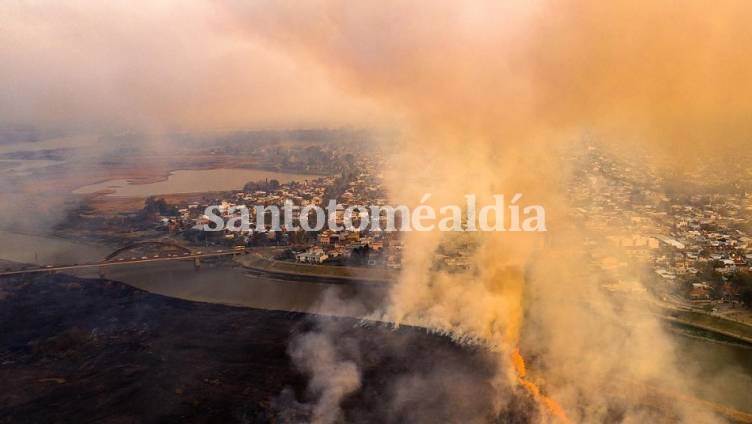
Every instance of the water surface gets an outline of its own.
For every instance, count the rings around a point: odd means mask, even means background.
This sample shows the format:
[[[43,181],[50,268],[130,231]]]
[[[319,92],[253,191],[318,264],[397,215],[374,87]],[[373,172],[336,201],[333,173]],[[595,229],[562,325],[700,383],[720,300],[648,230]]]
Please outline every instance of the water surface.
[[[105,270],[105,277],[154,293],[194,301],[217,303],[264,309],[360,317],[365,309],[371,309],[386,290],[369,287],[357,287],[348,285],[279,280],[249,274],[243,267],[205,263],[197,271],[191,261],[172,261],[130,265],[114,266]],[[675,344],[675,361],[681,371],[699,377],[694,387],[687,387],[686,391],[706,400],[728,405],[752,414],[752,348],[719,342],[686,334],[682,331],[670,334]],[[0,258],[40,264],[60,264],[96,262],[115,249],[109,246],[83,243],[58,238],[36,236],[0,231]],[[81,277],[98,277],[97,270],[75,271]],[[347,308],[336,307],[343,304],[364,306]]]
[[[176,194],[240,190],[248,182],[269,179],[275,179],[282,183],[297,181],[301,182],[320,178],[320,176],[303,174],[285,173],[254,169],[238,169],[221,168],[206,170],[179,170],[171,172],[165,180],[151,183],[139,184],[127,179],[115,179],[85,186],[74,190],[73,194],[90,194],[103,191],[112,191],[108,196],[127,197],[144,197],[156,195]]]

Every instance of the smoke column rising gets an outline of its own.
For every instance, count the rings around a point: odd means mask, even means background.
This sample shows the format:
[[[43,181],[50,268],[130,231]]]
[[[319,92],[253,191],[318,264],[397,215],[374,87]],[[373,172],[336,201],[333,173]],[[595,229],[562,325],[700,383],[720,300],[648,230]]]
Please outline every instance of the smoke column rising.
[[[604,422],[618,392],[624,410],[623,422],[667,421],[713,422],[713,416],[681,401],[652,411],[637,407],[651,397],[641,386],[680,390],[690,378],[673,363],[672,344],[653,315],[638,307],[615,305],[599,291],[593,277],[582,272],[582,235],[568,224],[566,194],[571,170],[559,155],[587,129],[616,150],[645,149],[662,173],[692,169],[710,157],[732,158],[749,144],[752,122],[752,3],[743,0],[629,1],[568,0],[433,2],[315,0],[310,2],[226,1],[129,7],[120,3],[70,2],[66,4],[6,2],[0,6],[0,54],[6,66],[0,67],[0,123],[101,128],[189,129],[257,125],[309,125],[324,122],[375,122],[399,125],[403,133],[388,180],[392,203],[414,206],[428,191],[431,205],[464,204],[464,194],[476,194],[480,205],[493,203],[492,194],[524,193],[524,202],[546,206],[548,232],[556,247],[541,250],[542,238],[526,233],[490,233],[459,237],[438,232],[408,233],[404,270],[379,318],[394,322],[420,324],[464,341],[482,342],[498,353],[497,391],[500,411],[506,394],[530,382],[559,404],[573,422]],[[312,375],[312,389],[329,407],[357,388],[357,369],[337,367],[337,354],[321,358],[333,377]],[[433,264],[440,245],[468,252],[475,271],[459,274],[435,271]],[[512,361],[518,348],[523,354],[534,351],[536,359],[526,372]],[[336,416],[319,415],[322,421],[337,420]]]
[[[551,412],[547,417],[560,416],[554,398],[575,422],[605,421],[611,408],[608,393],[624,382],[680,388],[687,379],[672,362],[672,345],[654,316],[639,308],[619,308],[598,291],[594,277],[582,274],[581,235],[569,228],[565,218],[568,171],[556,154],[585,130],[595,131],[607,144],[645,147],[664,172],[695,166],[705,154],[728,155],[746,146],[751,135],[752,87],[750,60],[752,4],[742,1],[688,2],[578,1],[563,0],[526,2],[433,2],[429,8],[423,3],[322,1],[300,4],[263,2],[237,8],[239,19],[250,31],[300,57],[321,65],[343,88],[375,100],[404,118],[406,130],[390,188],[395,203],[415,206],[424,193],[431,192],[433,205],[462,204],[464,193],[476,193],[481,204],[492,203],[491,194],[522,192],[531,203],[547,207],[550,234],[561,247],[538,252],[541,240],[528,234],[496,233],[477,235],[473,258],[477,271],[471,275],[436,272],[432,267],[437,246],[454,242],[441,233],[410,233],[402,278],[393,291],[383,318],[395,322],[418,323],[450,334],[460,340],[479,340],[500,351],[499,385],[521,384]],[[624,423],[677,419],[683,422],[714,422],[714,416],[686,403],[668,404],[662,413],[637,407],[649,397],[648,392],[627,391]],[[513,365],[519,343],[524,343],[538,352],[551,398],[536,393],[537,386],[528,386],[523,364]]]

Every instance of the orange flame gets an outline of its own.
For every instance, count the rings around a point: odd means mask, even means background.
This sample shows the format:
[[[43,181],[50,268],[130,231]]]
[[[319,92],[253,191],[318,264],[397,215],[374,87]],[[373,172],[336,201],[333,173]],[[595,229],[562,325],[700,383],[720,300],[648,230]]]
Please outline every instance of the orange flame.
[[[517,348],[512,352],[511,357],[518,380],[519,384],[528,391],[535,400],[550,414],[558,419],[561,423],[570,423],[562,407],[553,399],[543,394],[538,386],[534,383],[526,379],[526,368],[524,359]]]

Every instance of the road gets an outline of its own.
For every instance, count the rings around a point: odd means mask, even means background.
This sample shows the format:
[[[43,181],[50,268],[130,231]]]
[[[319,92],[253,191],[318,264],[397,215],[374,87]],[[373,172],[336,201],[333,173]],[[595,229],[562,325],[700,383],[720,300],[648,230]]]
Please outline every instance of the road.
[[[139,258],[124,260],[110,260],[93,263],[80,264],[60,265],[0,272],[0,277],[4,276],[43,272],[50,272],[75,270],[93,268],[100,268],[104,267],[141,264],[153,262],[191,260],[214,257],[233,256],[245,253],[241,251],[222,251],[224,252],[206,253],[195,253],[176,256],[165,256],[146,258]]]
[[[378,286],[331,284],[285,280],[250,274],[248,270],[233,262],[218,264],[209,261],[198,273],[190,260],[196,256],[138,259],[84,264],[92,258],[102,258],[114,250],[112,246],[91,246],[67,240],[0,232],[0,236],[6,243],[0,245],[0,257],[17,262],[31,263],[38,256],[38,264],[52,263],[61,264],[81,263],[67,270],[72,273],[80,267],[78,274],[94,274],[100,266],[108,266],[107,277],[156,294],[193,301],[215,303],[261,309],[357,317],[368,316],[382,305],[389,292]],[[712,402],[729,405],[739,410],[751,413],[748,394],[752,388],[752,357],[748,348],[672,332],[671,336],[677,345],[675,362],[695,367],[702,384],[689,388],[687,392]],[[200,257],[228,255],[236,252],[204,253]],[[62,265],[49,268],[40,267],[35,271],[65,270]]]

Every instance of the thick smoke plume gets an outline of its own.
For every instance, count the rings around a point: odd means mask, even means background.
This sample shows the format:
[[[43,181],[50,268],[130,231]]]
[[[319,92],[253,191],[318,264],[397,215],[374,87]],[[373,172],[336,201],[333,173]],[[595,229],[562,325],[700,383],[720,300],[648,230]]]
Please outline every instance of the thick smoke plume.
[[[375,100],[402,115],[408,127],[392,177],[392,194],[396,203],[414,204],[428,191],[436,205],[462,203],[462,194],[473,193],[488,205],[494,193],[523,193],[531,203],[544,204],[550,217],[549,234],[556,247],[541,250],[542,239],[525,234],[504,233],[482,234],[467,242],[439,233],[411,233],[407,239],[408,253],[401,281],[394,289],[383,318],[395,322],[417,323],[448,333],[461,340],[482,341],[500,352],[499,385],[522,385],[537,398],[547,417],[586,423],[606,420],[620,386],[681,388],[687,378],[672,361],[672,346],[656,319],[642,307],[617,305],[598,291],[595,279],[582,271],[581,235],[567,225],[565,191],[570,173],[558,154],[587,131],[623,151],[633,146],[645,149],[665,173],[695,167],[703,156],[729,157],[747,145],[751,135],[752,87],[750,59],[752,5],[745,1],[689,2],[577,1],[562,0],[529,2],[433,2],[429,7],[423,3],[322,1],[303,4],[262,2],[237,9],[238,18],[252,33],[264,36],[273,44],[319,64],[345,88]],[[669,405],[661,413],[640,408],[649,395],[634,389],[625,401],[624,421],[665,420],[713,422],[713,416],[685,402]],[[473,273],[454,274],[435,270],[434,257],[440,245],[472,253]],[[539,393],[539,385],[525,383],[524,365],[512,366],[517,347],[536,352],[546,394]]]
[[[76,3],[72,7],[3,5],[0,9],[0,51],[4,65],[0,70],[0,113],[7,122],[35,123],[40,116],[51,125],[206,127],[267,123],[339,121],[398,123],[404,130],[389,177],[392,203],[414,205],[429,191],[433,206],[464,203],[464,194],[477,194],[479,204],[492,204],[491,194],[524,193],[524,202],[546,206],[549,241],[527,234],[500,232],[463,237],[437,233],[409,233],[403,274],[379,317],[392,322],[420,324],[462,340],[483,343],[498,353],[497,394],[500,414],[510,388],[523,387],[539,400],[542,420],[556,420],[558,406],[572,422],[600,422],[608,420],[617,398],[624,422],[714,422],[714,416],[684,401],[645,410],[654,387],[677,391],[690,379],[673,362],[672,345],[654,316],[639,305],[617,305],[599,291],[593,277],[583,272],[582,235],[568,224],[565,192],[572,174],[560,155],[587,131],[619,153],[640,147],[666,175],[693,169],[708,158],[732,158],[749,144],[752,133],[752,3],[745,0],[629,1],[568,0],[427,2],[317,0],[308,2],[261,1],[202,2],[174,14],[158,7],[144,9]],[[310,339],[298,348],[317,347],[323,354],[321,366],[302,365],[313,373],[312,388],[329,411],[357,386],[357,369],[338,365],[321,339]],[[473,273],[438,272],[433,265],[438,248],[468,253]],[[514,366],[517,350],[536,353],[535,367]],[[337,420],[321,413],[320,421]]]

